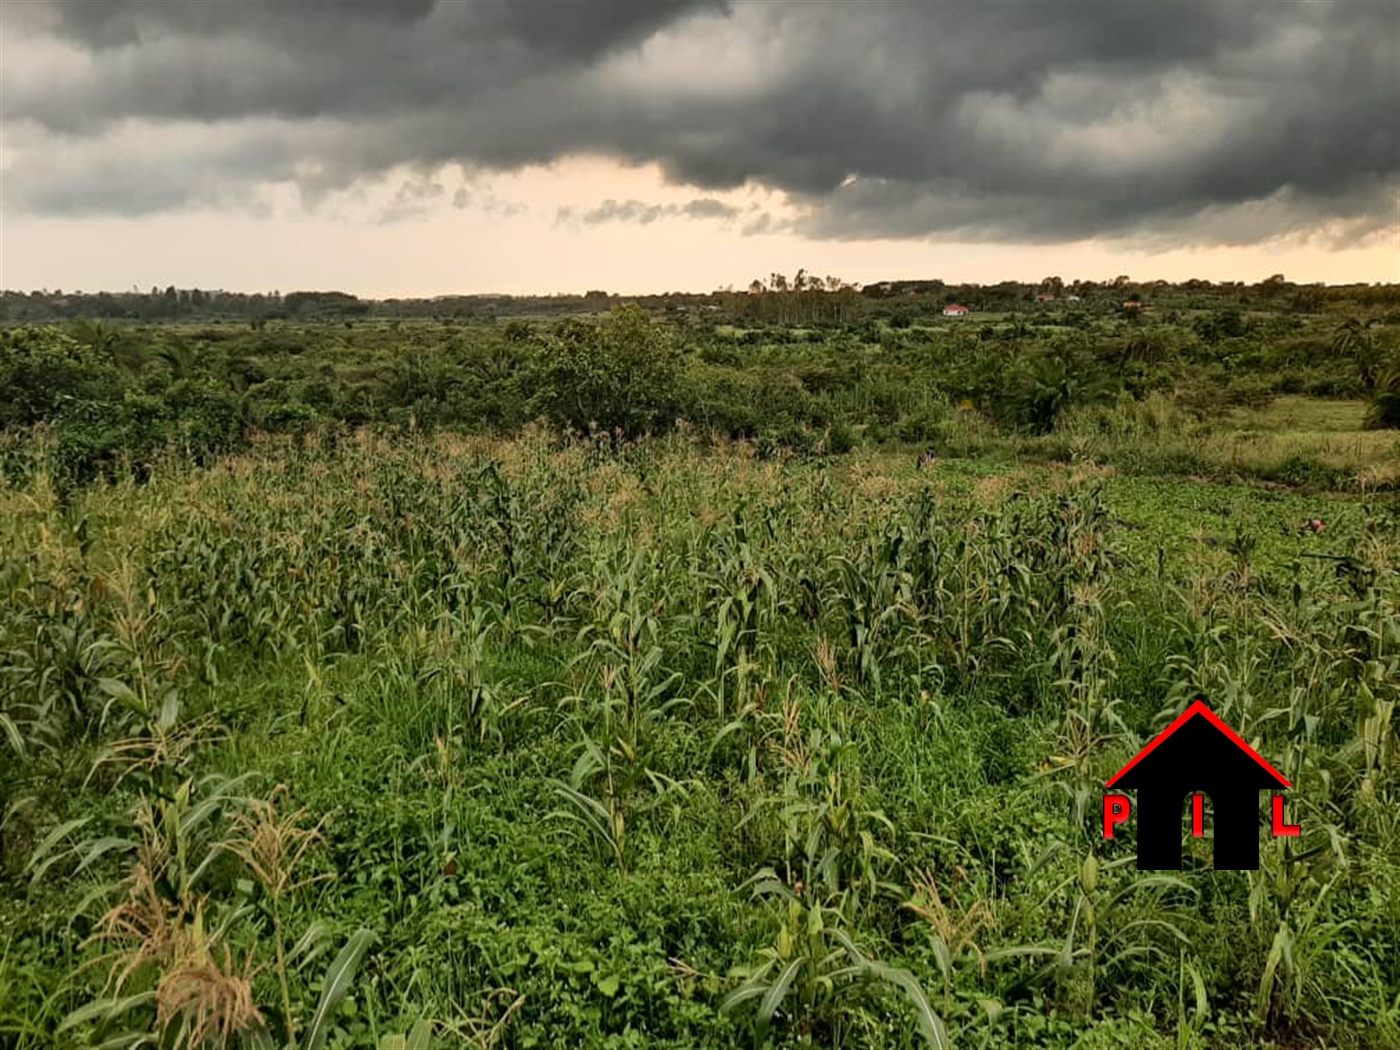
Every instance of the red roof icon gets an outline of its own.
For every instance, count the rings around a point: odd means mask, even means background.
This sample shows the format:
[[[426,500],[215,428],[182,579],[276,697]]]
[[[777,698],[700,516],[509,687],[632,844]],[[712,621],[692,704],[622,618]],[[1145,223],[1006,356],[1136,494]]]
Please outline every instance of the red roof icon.
[[[1289,788],[1292,784],[1256,752],[1237,734],[1207,707],[1203,701],[1197,700],[1110,779],[1106,786],[1111,788],[1188,723],[1199,716],[1220,733],[1241,752],[1255,763],[1278,787]]]

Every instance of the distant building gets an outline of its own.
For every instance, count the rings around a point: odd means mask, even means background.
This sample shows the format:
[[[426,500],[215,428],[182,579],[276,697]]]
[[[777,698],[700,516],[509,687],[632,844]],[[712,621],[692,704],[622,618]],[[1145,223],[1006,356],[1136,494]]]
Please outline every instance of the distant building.
[[[968,307],[958,304],[950,304],[945,306],[942,312],[943,316],[948,317],[961,317],[967,315],[970,311]]]
[[[1055,301],[1057,297],[1053,294],[1047,293],[1041,293],[1036,295],[1036,301],[1041,302],[1051,302]]]

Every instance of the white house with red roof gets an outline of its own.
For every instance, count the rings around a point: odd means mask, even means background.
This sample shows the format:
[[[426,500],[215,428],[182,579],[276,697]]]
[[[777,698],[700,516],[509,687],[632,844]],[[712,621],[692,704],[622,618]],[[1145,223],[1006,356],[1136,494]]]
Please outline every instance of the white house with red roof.
[[[965,316],[970,313],[969,307],[954,303],[944,306],[942,313],[944,317],[960,317]]]

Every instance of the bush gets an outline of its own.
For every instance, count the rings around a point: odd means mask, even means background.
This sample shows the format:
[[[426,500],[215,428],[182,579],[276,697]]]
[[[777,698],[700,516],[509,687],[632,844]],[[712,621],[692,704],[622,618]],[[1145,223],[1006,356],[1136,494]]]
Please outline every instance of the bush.
[[[1351,486],[1354,471],[1329,466],[1312,457],[1304,455],[1293,455],[1274,468],[1259,471],[1260,477],[1296,487],[1304,487],[1322,490],[1342,490]]]
[[[127,377],[110,360],[58,330],[50,328],[21,328],[0,332],[0,388],[5,394],[0,400],[0,427],[26,426],[55,421],[65,413],[83,414],[85,406],[118,404],[129,384]]]
[[[762,434],[793,433],[805,426],[823,426],[829,421],[824,406],[805,391],[797,377],[781,372],[761,372],[709,366],[696,363],[684,378],[681,414],[703,429],[731,438],[751,438]]]
[[[678,417],[680,404],[679,373],[681,360],[670,328],[658,325],[639,307],[633,305],[617,308],[599,325],[578,321],[566,322],[551,341],[541,373],[537,401],[542,411],[555,425],[580,431],[600,429],[619,432],[628,438],[669,429]]]
[[[937,442],[943,435],[949,420],[949,411],[946,406],[935,409],[923,408],[900,419],[894,426],[894,434],[898,440],[912,444],[927,444]]]
[[[1387,429],[1400,429],[1400,371],[1396,371],[1382,380],[1373,396],[1368,404],[1365,419],[1365,428],[1374,430]]]
[[[209,380],[181,380],[171,385],[166,394],[166,404],[171,414],[181,443],[199,462],[209,455],[234,448],[241,440],[243,429],[239,400],[231,391]]]
[[[276,403],[268,408],[261,417],[261,425],[271,430],[301,433],[308,431],[318,418],[314,408],[302,402],[296,401]]]
[[[834,455],[844,454],[852,450],[856,444],[856,433],[847,423],[838,422],[831,425],[825,436],[825,448],[828,453]]]

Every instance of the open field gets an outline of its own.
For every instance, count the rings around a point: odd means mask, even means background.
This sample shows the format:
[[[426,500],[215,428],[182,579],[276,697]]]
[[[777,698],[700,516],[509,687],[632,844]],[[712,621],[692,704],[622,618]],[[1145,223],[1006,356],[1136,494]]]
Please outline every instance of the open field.
[[[1033,289],[957,290],[978,315],[945,322],[932,295],[867,299],[852,292],[702,296],[572,315],[543,299],[515,317],[486,316],[510,303],[363,303],[342,295],[231,299],[125,296],[126,316],[0,328],[0,1046],[11,1047],[652,1047],[811,1046],[1391,1048],[1400,1044],[1400,373],[1393,289],[1151,288],[1142,313],[1115,287],[1085,287],[1072,309],[1033,302]],[[1108,841],[1101,824],[1105,780],[1198,697],[1285,774],[1299,839],[1267,836],[1259,870],[1215,870],[1208,820],[1179,871],[1138,871],[1132,823]],[[7,295],[0,305],[23,320],[58,302]]]
[[[0,1050],[1400,1050],[1400,0],[944,0],[938,3],[771,0],[0,0],[0,780]]]
[[[783,1046],[1394,1046],[1400,1038],[1400,835],[1394,707],[1400,696],[1400,521],[1392,498],[1139,477],[1100,464],[946,458],[922,471],[905,451],[866,449],[836,459],[760,458],[754,446],[653,439],[610,452],[529,432],[513,440],[449,436],[263,442],[202,469],[169,461],[145,483],[88,486],[62,499],[41,471],[1,489],[5,728],[0,1030],[8,1046],[49,1047],[154,1030],[311,1045],[677,1046],[743,1046],[765,1030]],[[1259,872],[1213,872],[1209,838],[1192,844],[1181,873],[1137,872],[1131,835],[1101,839],[1102,782],[1191,698],[1201,696],[1294,781],[1289,806],[1303,839],[1267,839]]]

